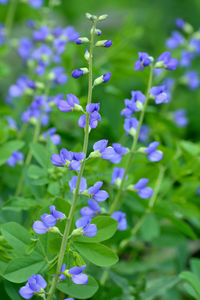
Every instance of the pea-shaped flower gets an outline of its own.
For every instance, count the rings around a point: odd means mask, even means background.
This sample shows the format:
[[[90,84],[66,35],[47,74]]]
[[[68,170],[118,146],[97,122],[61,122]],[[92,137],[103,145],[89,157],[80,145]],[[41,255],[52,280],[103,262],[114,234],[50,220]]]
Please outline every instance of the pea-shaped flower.
[[[66,101],[64,100],[62,100],[58,101],[58,109],[63,112],[69,112],[75,110],[81,110],[81,106],[78,104],[80,103],[78,98],[74,95],[72,94],[68,94],[66,95],[67,99]]]
[[[138,71],[138,70],[143,71],[145,67],[149,66],[152,61],[152,59],[149,55],[148,53],[142,52],[138,52],[139,59],[140,60],[136,61],[135,66],[135,70]]]
[[[117,168],[117,167],[113,169],[112,177],[112,181],[110,182],[113,184],[115,184],[119,186],[123,178],[125,171],[125,169],[123,168]]]
[[[6,164],[10,165],[9,166],[13,167],[17,164],[21,164],[22,163],[24,159],[24,155],[19,151],[14,151],[9,159],[7,160]]]
[[[159,142],[155,141],[155,142],[150,143],[148,147],[145,150],[144,148],[144,153],[147,153],[148,159],[153,162],[157,162],[161,160],[163,158],[163,154],[162,151],[156,150],[159,145]]]
[[[174,121],[178,127],[182,128],[187,126],[188,124],[188,122],[187,113],[185,109],[178,109],[180,110],[176,110],[173,114]]]
[[[63,148],[60,152],[60,156],[59,154],[52,154],[51,161],[54,166],[61,167],[67,166],[69,169],[70,170],[80,171],[81,167],[81,162],[85,157],[85,153],[83,152],[74,153]]]
[[[95,201],[100,202],[105,201],[108,197],[109,199],[109,194],[105,191],[104,190],[100,190],[101,186],[102,188],[103,182],[101,181],[96,182],[92,187],[90,187],[87,191],[87,192],[90,198],[94,199]]]
[[[126,214],[120,211],[116,211],[118,212],[115,212],[110,216],[118,222],[118,230],[123,231],[127,229],[127,225]]]
[[[87,216],[91,218],[93,218],[96,214],[101,212],[101,208],[100,207],[95,200],[91,199],[89,199],[88,202],[88,206],[83,207],[80,211],[81,216]]]
[[[147,183],[148,185],[149,179],[143,178],[139,180],[134,186],[134,190],[136,191],[140,198],[144,199],[148,199],[149,198],[153,195],[153,191],[150,187],[146,187]]]
[[[127,135],[130,135],[134,137],[138,128],[139,123],[137,119],[133,117],[134,118],[126,118],[124,122],[124,128],[126,132]]]
[[[28,299],[32,298],[35,294],[40,293],[42,293],[45,288],[46,288],[47,284],[47,283],[44,279],[40,274],[35,274],[37,275],[32,275],[28,280],[25,286],[21,287],[19,291],[19,293],[23,298]]]
[[[159,56],[156,64],[155,65],[156,68],[162,68],[162,67],[168,70],[176,70],[176,69],[178,65],[178,60],[174,58],[171,58],[172,54],[169,52],[167,51],[165,52]]]
[[[73,177],[69,182],[69,186],[71,190],[72,193],[75,191],[77,182],[77,178],[78,178],[77,176],[73,176]],[[83,176],[81,179],[79,190],[80,192],[84,192],[87,188],[87,183],[85,178]]]
[[[169,92],[166,87],[165,85],[160,85],[162,86],[155,86],[150,89],[149,92],[153,99],[154,99],[156,104],[167,103],[168,103],[170,99]]]
[[[63,264],[62,268],[61,269],[61,273],[60,278],[61,280],[65,280],[66,276],[70,278],[76,284],[81,284],[83,285],[88,283],[88,277],[87,275],[82,273],[86,266],[78,267],[74,267],[68,270],[66,270],[66,264]]]
[[[177,31],[173,31],[171,37],[167,39],[166,44],[166,46],[170,49],[174,49],[184,44],[185,40],[183,36],[178,32]]]
[[[100,104],[101,103],[91,103],[86,106],[86,111],[90,114],[89,117],[89,125],[91,129],[97,127],[99,121],[101,121],[101,115],[99,114]],[[79,119],[78,124],[81,128],[85,128],[86,122],[86,116],[84,113]]]
[[[77,228],[77,229],[74,230],[74,232],[72,232],[72,235],[76,235],[76,234],[80,235],[81,234],[88,237],[92,237],[96,235],[97,231],[97,228],[95,224],[91,224],[91,218],[87,216],[85,216],[78,219],[75,224]]]
[[[126,107],[121,111],[121,115],[123,115],[128,118],[130,118],[132,114],[136,111],[140,111],[142,108],[146,98],[145,99],[145,95],[142,92],[138,91],[132,91],[131,93],[132,97],[131,100],[127,99],[124,100],[124,102]]]

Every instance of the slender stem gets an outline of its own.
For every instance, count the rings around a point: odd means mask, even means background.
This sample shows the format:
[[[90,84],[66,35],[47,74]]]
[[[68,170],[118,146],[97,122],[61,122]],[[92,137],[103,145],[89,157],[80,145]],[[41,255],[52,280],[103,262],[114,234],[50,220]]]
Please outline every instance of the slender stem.
[[[8,11],[5,22],[6,34],[8,37],[12,28],[13,23],[16,10],[17,6],[18,0],[11,0],[10,3]]]
[[[139,123],[133,142],[129,155],[128,159],[126,163],[124,175],[121,182],[119,189],[115,198],[111,206],[109,213],[112,214],[116,209],[119,205],[121,193],[122,193],[124,184],[125,183],[125,179],[128,173],[129,169],[131,165],[132,159],[135,152],[139,136],[140,131],[144,118],[145,113],[149,99],[149,91],[152,85],[153,70],[153,66],[150,66],[150,71],[147,89],[146,96],[146,100],[144,104],[143,109],[140,116]]]
[[[58,280],[60,272],[61,266],[62,266],[68,239],[73,216],[75,211],[78,198],[79,194],[79,190],[82,176],[84,169],[85,163],[85,159],[84,159],[81,165],[81,169],[78,174],[76,187],[75,189],[73,201],[70,210],[67,220],[64,232],[60,250],[58,260],[55,276],[54,276],[48,296],[47,300],[51,300],[54,294]],[[87,104],[91,103],[92,97],[92,70],[93,56],[94,38],[95,34],[96,20],[93,25],[93,29],[91,35],[90,47],[89,68],[89,72],[88,93],[88,99]],[[83,149],[83,153],[87,154],[89,135],[89,115],[90,114],[86,113],[86,120],[85,131]]]

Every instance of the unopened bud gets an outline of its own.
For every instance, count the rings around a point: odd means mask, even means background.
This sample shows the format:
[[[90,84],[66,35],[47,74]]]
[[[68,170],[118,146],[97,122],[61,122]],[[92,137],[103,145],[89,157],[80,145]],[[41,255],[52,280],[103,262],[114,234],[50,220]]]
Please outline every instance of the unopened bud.
[[[100,21],[106,20],[105,19],[109,16],[106,14],[99,16],[98,20],[99,18],[99,22]]]
[[[88,61],[89,61],[90,55],[89,51],[86,49],[84,55],[85,59]]]
[[[89,39],[86,37],[81,37],[76,39],[76,44],[79,44],[77,45],[87,43],[89,42]]]

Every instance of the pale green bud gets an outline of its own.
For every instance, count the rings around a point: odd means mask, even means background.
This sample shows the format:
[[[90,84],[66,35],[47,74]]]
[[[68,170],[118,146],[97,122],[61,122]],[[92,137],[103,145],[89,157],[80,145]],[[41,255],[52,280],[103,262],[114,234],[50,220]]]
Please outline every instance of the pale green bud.
[[[158,61],[157,63],[156,61],[155,68],[165,68],[165,65],[163,61]]]
[[[143,151],[147,149],[144,147],[140,147],[137,151],[137,152],[142,153],[143,153],[145,152]]]
[[[136,134],[136,130],[132,127],[129,132],[130,135],[134,137],[135,137]]]
[[[39,122],[38,121],[35,117],[31,117],[29,122],[31,123],[29,124],[35,125]]]
[[[103,79],[103,75],[99,77],[94,80],[94,86],[100,85],[100,84],[104,82]]]
[[[44,85],[42,82],[36,82],[36,86],[37,88],[42,90],[42,88],[43,90],[45,86]]]
[[[88,68],[80,68],[80,70],[82,70],[84,74],[87,74],[89,72]]]
[[[48,228],[48,232],[52,233],[56,233],[60,234],[60,231],[58,227],[54,226],[55,227],[50,227]]]
[[[98,20],[99,18],[99,22],[100,21],[106,20],[105,19],[109,16],[106,14],[99,16]]]
[[[83,235],[84,232],[83,231],[81,226],[80,228],[74,229],[71,235],[74,236],[79,236]]]
[[[76,42],[76,44],[82,44],[90,42],[88,41],[90,40],[86,37],[79,37]]]
[[[97,41],[95,45],[97,47],[104,47],[104,44],[108,41],[106,40],[99,40],[101,41]]]
[[[74,111],[83,111],[83,109],[81,105],[75,104],[73,108]]]
[[[141,101],[136,101],[136,105],[138,109],[142,110],[143,108],[143,103],[139,102]]]
[[[97,158],[101,157],[101,155],[99,151],[100,150],[96,150],[96,151],[91,152],[89,156],[89,158]]]
[[[97,20],[97,16],[93,15],[89,13],[86,13],[86,18],[91,21],[93,21]]]
[[[126,190],[131,191],[135,192],[133,191],[135,191],[134,186],[132,183],[131,185],[127,186]]]

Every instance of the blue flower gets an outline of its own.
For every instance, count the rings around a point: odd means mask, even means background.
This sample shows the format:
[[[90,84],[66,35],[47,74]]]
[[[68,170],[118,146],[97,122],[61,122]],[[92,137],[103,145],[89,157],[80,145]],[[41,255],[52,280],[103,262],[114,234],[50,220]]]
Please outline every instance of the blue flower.
[[[80,103],[78,98],[74,95],[72,94],[68,94],[66,95],[67,99],[66,101],[64,100],[62,100],[58,101],[58,109],[63,112],[69,112],[74,110],[78,105],[79,108],[79,103]]]
[[[102,188],[103,182],[101,181],[99,181],[95,183],[92,187],[88,188],[87,192],[88,192],[90,198],[94,199],[95,201],[100,202],[105,201],[108,197],[109,199],[109,194],[105,191],[104,190],[100,190],[101,186]]]
[[[157,62],[155,66],[156,68],[163,67],[168,70],[176,70],[176,69],[178,65],[178,60],[174,58],[171,58],[172,54],[169,52],[167,51],[165,52],[159,56]]]
[[[115,212],[110,216],[118,222],[118,230],[123,231],[127,229],[127,225],[126,214],[120,211],[116,211],[118,212]]]
[[[43,4],[43,0],[27,0],[29,1],[29,5],[34,8],[38,8],[42,6]]]
[[[80,171],[81,167],[81,162],[85,157],[85,153],[82,152],[74,153],[64,148],[60,150],[60,155],[56,154],[52,154],[51,159],[51,161],[54,166],[61,167],[68,166],[70,171],[71,170]]]
[[[37,275],[32,275],[29,279],[28,277],[28,281],[25,286],[21,287],[19,291],[19,293],[23,298],[28,299],[32,298],[34,295],[38,293],[43,291],[43,289],[45,289],[47,285],[47,283],[44,279],[40,274],[35,274]]]
[[[50,34],[51,33],[49,28],[46,26],[41,26],[39,29],[34,31],[33,33],[33,37],[34,41],[38,42],[42,42],[46,40],[46,39]]]
[[[150,95],[154,98],[156,104],[167,103],[168,103],[170,99],[169,95],[169,91],[167,90],[165,85],[160,85],[162,86],[156,86],[152,87],[149,91]]]
[[[124,128],[126,132],[127,135],[135,136],[139,123],[137,119],[133,117],[134,118],[126,118],[124,122]]]
[[[139,136],[138,138],[140,142],[146,142],[148,140],[149,136],[150,129],[148,125],[142,125],[140,131]]]
[[[79,68],[81,69],[77,69],[73,71],[72,72],[72,77],[76,79],[82,76],[83,76],[83,75],[88,73],[88,69],[86,68]]]
[[[13,167],[18,163],[22,163],[24,159],[24,155],[20,152],[18,151],[14,151],[11,156],[7,161],[6,163],[10,166]]]
[[[73,176],[73,177],[69,182],[69,186],[71,190],[72,194],[76,188],[77,180],[77,176]],[[86,180],[83,176],[81,179],[79,190],[80,192],[84,192],[87,188],[87,185]]]
[[[101,121],[101,115],[99,114],[100,104],[101,103],[91,103],[86,106],[86,111],[90,114],[89,119],[89,125],[91,129],[97,127],[99,121]],[[86,116],[84,113],[79,119],[78,124],[81,128],[85,128],[86,120]]]
[[[189,42],[189,47],[190,51],[191,51],[196,54],[199,55],[200,53],[200,41],[199,39],[191,38],[191,40]]]
[[[160,151],[156,150],[159,144],[160,143],[156,141],[151,143],[150,143],[148,147],[144,150],[144,153],[147,153],[148,159],[153,162],[157,162],[161,160],[163,158],[163,154],[162,151]]]
[[[9,117],[6,117],[6,119],[8,123],[9,128],[14,129],[12,130],[17,130],[17,124],[15,120],[11,117],[7,116]]]
[[[174,121],[178,127],[186,127],[188,124],[188,119],[186,113],[187,113],[185,109],[180,109],[175,111],[174,111],[173,115]]]
[[[105,83],[110,80],[111,76],[111,72],[108,72],[104,74],[102,80],[103,78],[103,83]]]
[[[167,38],[166,45],[169,49],[174,49],[178,47],[179,46],[183,45],[185,41],[184,37],[178,32],[177,31],[174,31],[173,30],[172,35],[168,40]]]
[[[143,71],[145,67],[149,66],[152,61],[152,59],[149,55],[148,53],[142,52],[138,52],[139,59],[140,60],[136,61],[135,66],[135,70],[138,71],[138,70]]]
[[[52,69],[50,73],[51,74],[53,78],[53,82],[56,84],[64,85],[67,81],[67,77],[68,78],[66,74],[64,73],[64,69],[61,67],[56,67]]]
[[[56,133],[56,128],[51,128],[49,129],[45,132],[42,134],[45,139],[49,138],[47,137],[49,136],[53,144],[57,145],[60,144],[61,140],[60,136],[57,134]]]
[[[86,266],[78,267],[74,267],[68,270],[65,270],[66,266],[66,264],[63,264],[62,269],[61,267],[62,274],[64,274],[66,278],[66,276],[70,277],[75,284],[87,284],[88,282],[88,276],[86,274],[82,274],[83,270],[87,267]],[[63,280],[65,279],[60,279]]]
[[[28,38],[24,37],[19,40],[18,53],[23,59],[27,60],[31,57],[31,53],[33,49],[33,42]]]
[[[113,44],[114,43],[110,40],[108,40],[104,43],[104,47],[106,47],[107,48],[112,46]]]
[[[189,52],[186,50],[182,50],[181,53],[180,65],[183,67],[189,67],[191,64],[191,62],[194,58],[195,57],[193,53]]]
[[[91,199],[89,199],[88,202],[88,206],[82,208],[80,211],[81,216],[87,216],[91,218],[93,218],[96,214],[101,212],[101,208],[100,207],[95,200]]]
[[[185,25],[185,23],[183,19],[179,18],[177,18],[176,21],[176,25],[179,29],[183,30]]]
[[[125,169],[123,168],[119,168],[115,167],[113,170],[112,176],[112,180],[111,183],[114,184],[120,185],[121,182],[123,178],[125,171]]]
[[[138,91],[132,91],[131,93],[132,97],[131,100],[127,99],[124,100],[126,108],[121,111],[121,115],[123,115],[128,118],[136,111],[140,111],[142,108],[146,98],[145,99],[145,95],[142,92]]]
[[[75,224],[78,229],[79,227],[82,231],[82,233],[84,236],[91,237],[95,236],[97,232],[97,228],[95,224],[90,224],[91,222],[91,218],[87,216],[84,216],[77,220]]]
[[[189,88],[189,89],[194,90],[196,90],[199,86],[200,82],[199,81],[199,77],[197,72],[195,71],[189,71],[185,73],[183,77],[186,84]]]
[[[44,234],[48,232],[49,231],[54,231],[52,228],[56,225],[57,221],[61,220],[65,218],[65,215],[61,212],[56,210],[54,205],[51,205],[50,208],[51,215],[46,213],[40,216],[42,221],[35,221],[33,225],[33,230],[38,234]],[[56,230],[55,231],[56,233]]]
[[[0,4],[3,4],[4,5],[8,3],[8,0],[0,0]]]
[[[134,185],[134,189],[138,194],[140,198],[145,199],[150,198],[153,194],[153,190],[151,188],[147,187],[146,186],[149,181],[148,179],[144,178],[141,179]]]

